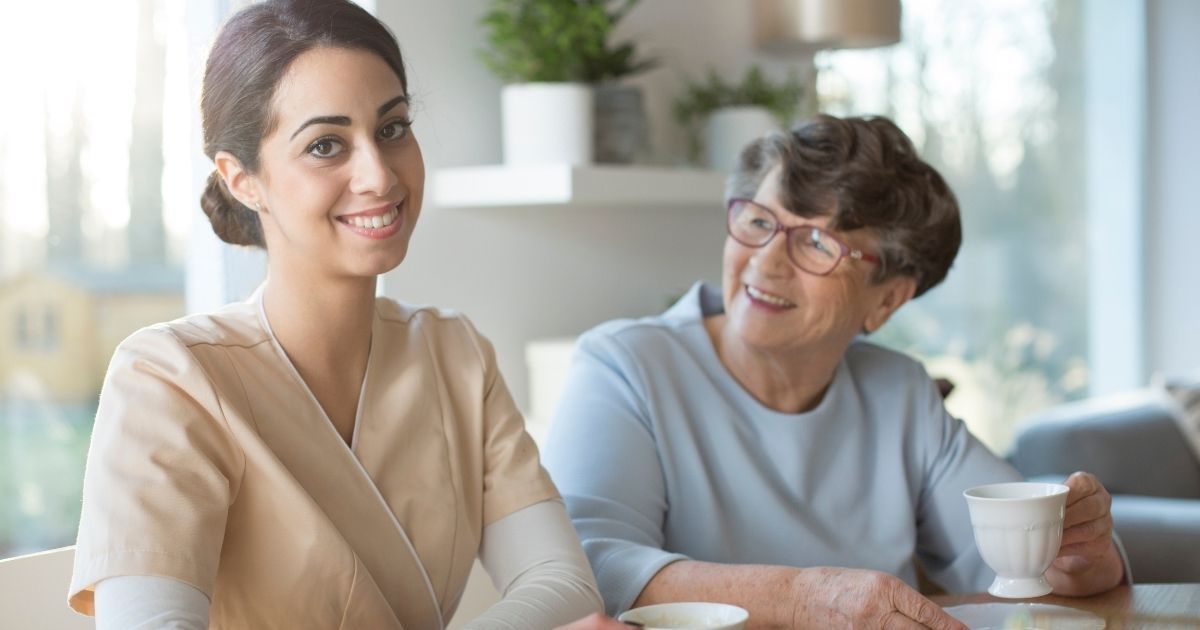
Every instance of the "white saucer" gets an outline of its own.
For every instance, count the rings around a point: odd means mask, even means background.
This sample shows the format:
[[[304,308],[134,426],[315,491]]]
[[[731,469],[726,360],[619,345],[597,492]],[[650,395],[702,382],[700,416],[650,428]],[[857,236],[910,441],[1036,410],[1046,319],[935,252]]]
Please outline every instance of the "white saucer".
[[[984,603],[980,604],[967,604],[949,607],[945,611],[974,630],[1103,630],[1106,625],[1105,621],[1099,616],[1087,611],[1056,605],[1036,603]]]

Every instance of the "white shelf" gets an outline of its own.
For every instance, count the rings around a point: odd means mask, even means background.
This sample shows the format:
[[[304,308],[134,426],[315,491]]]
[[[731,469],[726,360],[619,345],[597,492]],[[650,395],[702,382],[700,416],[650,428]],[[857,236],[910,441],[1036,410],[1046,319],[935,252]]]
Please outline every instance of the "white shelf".
[[[433,174],[433,203],[440,208],[492,208],[541,206],[635,208],[721,206],[726,175],[716,171],[677,168],[628,166],[576,166],[551,164],[523,166],[477,166],[442,169]]]

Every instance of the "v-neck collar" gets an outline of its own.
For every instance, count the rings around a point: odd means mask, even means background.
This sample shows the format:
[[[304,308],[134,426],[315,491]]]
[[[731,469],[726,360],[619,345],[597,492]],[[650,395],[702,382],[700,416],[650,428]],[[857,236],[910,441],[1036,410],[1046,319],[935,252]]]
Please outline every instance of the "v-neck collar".
[[[346,443],[323,407],[282,346],[274,332],[265,311],[264,284],[255,293],[253,297],[256,303],[259,320],[280,360],[284,363],[298,385],[306,394],[311,402],[320,413],[329,428],[342,444]],[[357,401],[351,439],[348,447],[353,454],[355,452],[363,420],[363,413],[367,390],[370,380],[378,337],[378,316],[373,304],[371,325],[372,329],[367,362]]]

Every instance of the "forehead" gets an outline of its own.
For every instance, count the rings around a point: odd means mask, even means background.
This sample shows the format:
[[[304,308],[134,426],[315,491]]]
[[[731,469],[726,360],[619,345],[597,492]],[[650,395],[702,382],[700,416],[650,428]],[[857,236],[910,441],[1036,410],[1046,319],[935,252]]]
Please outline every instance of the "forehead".
[[[272,104],[278,127],[288,127],[290,122],[299,122],[318,115],[343,115],[356,120],[366,114],[373,120],[379,105],[405,92],[398,76],[380,56],[367,50],[326,47],[319,47],[304,52],[289,64],[275,92]]]

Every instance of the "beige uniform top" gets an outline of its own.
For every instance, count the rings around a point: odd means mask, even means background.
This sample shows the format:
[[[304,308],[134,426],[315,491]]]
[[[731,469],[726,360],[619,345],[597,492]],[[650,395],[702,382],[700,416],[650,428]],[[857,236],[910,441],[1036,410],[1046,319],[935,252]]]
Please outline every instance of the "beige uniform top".
[[[117,348],[102,390],[84,479],[84,496],[69,603],[77,611],[93,615],[93,586],[104,578],[123,575],[163,575],[191,584],[210,596],[213,628],[441,628],[455,610],[479,546],[483,527],[523,507],[557,496],[497,368],[491,346],[462,315],[377,299],[367,372],[361,391],[352,447],[348,448],[271,333],[259,299],[140,330]]]

